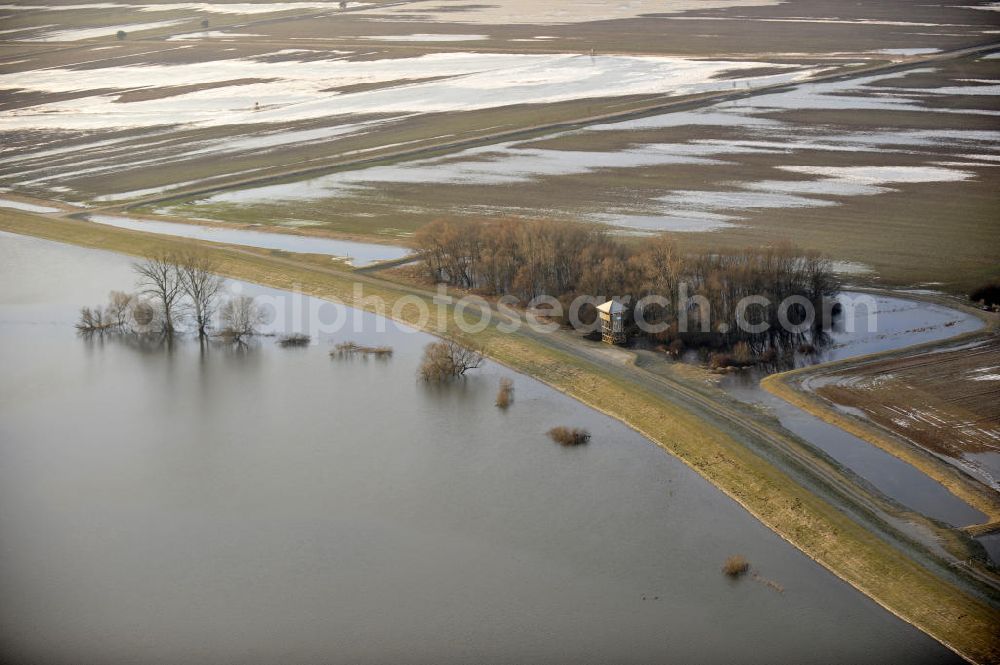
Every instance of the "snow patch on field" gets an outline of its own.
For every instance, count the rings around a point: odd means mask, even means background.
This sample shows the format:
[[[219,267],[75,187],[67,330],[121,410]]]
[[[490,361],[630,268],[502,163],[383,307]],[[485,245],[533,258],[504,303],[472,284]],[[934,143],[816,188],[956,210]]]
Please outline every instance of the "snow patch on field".
[[[464,4],[449,6],[437,0],[424,0],[393,6],[381,7],[365,10],[362,15],[388,16],[395,20],[473,24],[563,24],[633,18],[647,14],[674,14],[688,11],[777,5],[783,0],[673,0],[666,2],[659,0],[629,0],[625,2],[608,2],[604,0],[578,0],[574,2],[563,0],[506,0],[501,3]]]
[[[267,61],[260,57],[170,65],[128,65],[89,69],[48,68],[0,75],[0,89],[17,89],[25,92],[60,93],[111,88],[128,89],[202,85],[242,79],[263,79],[267,81],[237,86],[214,87],[156,99],[117,103],[115,95],[100,94],[16,109],[0,117],[0,130],[25,129],[65,129],[88,130],[116,127],[146,127],[169,124],[208,126],[291,122],[342,114],[444,112],[484,109],[519,104],[552,103],[579,99],[644,94],[678,95],[727,89],[733,81],[712,78],[724,70],[759,69],[762,63],[645,56],[585,56],[570,54],[464,53],[458,52],[376,60]],[[753,86],[800,79],[811,71],[788,65],[788,74],[743,78]],[[361,84],[368,85],[410,79],[415,83],[340,94],[336,89]]]
[[[127,33],[132,33],[173,26],[186,22],[183,20],[167,20],[155,22],[126,24],[93,28],[80,28],[60,30],[46,32],[36,36],[23,39],[22,41],[43,42],[53,42],[74,41],[115,36],[118,31],[123,31]]]
[[[990,367],[979,368],[971,371],[966,375],[969,380],[976,381],[1000,381],[1000,373],[996,370],[1000,370],[1000,366],[992,366]]]
[[[204,31],[180,34],[168,37],[166,41],[186,41],[202,39],[222,39],[249,38],[264,37],[260,34],[240,33],[229,33],[222,31],[214,30],[216,31]]]
[[[416,33],[418,34],[400,35],[362,36],[357,38],[365,40],[386,41],[415,42],[453,42],[476,41],[489,39],[489,35],[479,34],[444,34]]]
[[[19,5],[10,4],[0,5],[0,10],[9,11],[75,11],[101,9],[122,10],[136,10],[146,12],[192,11],[222,14],[247,15],[314,9],[339,9],[339,2],[332,0],[326,2],[290,2],[268,3],[172,3],[152,4],[130,3],[96,3],[53,5]],[[352,9],[366,6],[371,3],[349,2],[347,8]]]

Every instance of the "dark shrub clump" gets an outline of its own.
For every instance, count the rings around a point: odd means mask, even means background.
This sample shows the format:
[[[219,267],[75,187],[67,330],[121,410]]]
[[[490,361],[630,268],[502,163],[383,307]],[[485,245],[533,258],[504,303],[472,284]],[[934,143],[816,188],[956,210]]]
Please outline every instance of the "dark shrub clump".
[[[969,297],[972,302],[979,303],[989,307],[1000,305],[1000,282],[992,282],[979,287],[971,292]]]
[[[741,555],[733,555],[728,557],[723,565],[722,569],[725,575],[735,578],[739,577],[745,574],[749,571],[749,562]]]
[[[393,355],[393,348],[388,346],[369,346],[361,345],[350,341],[337,344],[334,350],[330,352],[330,357],[348,357],[356,355],[361,355],[365,357],[370,356],[385,358]]]
[[[500,378],[500,383],[496,399],[496,406],[502,409],[508,408],[513,399],[513,383],[510,378]]]
[[[297,347],[308,346],[311,340],[310,336],[300,333],[296,333],[284,336],[283,336],[278,339],[278,344],[283,347]]]
[[[559,426],[551,429],[547,433],[550,438],[561,445],[569,447],[585,444],[590,440],[591,436],[587,430],[579,428],[574,428]]]

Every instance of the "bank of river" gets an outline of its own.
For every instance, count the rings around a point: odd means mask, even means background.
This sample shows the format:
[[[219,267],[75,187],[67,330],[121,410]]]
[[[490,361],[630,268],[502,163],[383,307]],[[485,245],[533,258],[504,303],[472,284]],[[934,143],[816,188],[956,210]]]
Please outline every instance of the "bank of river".
[[[491,363],[465,381],[435,390],[414,381],[420,351],[430,338],[389,323],[382,334],[373,315],[304,301],[316,320],[278,317],[273,329],[298,330],[345,315],[346,327],[303,349],[281,349],[268,337],[244,350],[180,340],[171,347],[111,338],[78,339],[72,327],[78,309],[134,282],[127,257],[0,233],[0,501],[0,589],[5,652],[21,659],[46,662],[533,662],[768,662],[937,663],[957,658],[925,635],[889,614],[779,538],[694,472],[630,429],[527,377]],[[397,353],[388,361],[330,360],[329,346],[345,339],[392,345]],[[749,557],[759,575],[782,585],[783,593],[759,580],[728,581],[719,571],[722,558],[737,551]],[[588,427],[595,438],[584,449],[561,449],[543,435],[549,427],[564,424]],[[500,376],[515,380],[515,403],[507,413],[492,406]],[[245,292],[286,303],[288,295],[256,285],[232,283]]]

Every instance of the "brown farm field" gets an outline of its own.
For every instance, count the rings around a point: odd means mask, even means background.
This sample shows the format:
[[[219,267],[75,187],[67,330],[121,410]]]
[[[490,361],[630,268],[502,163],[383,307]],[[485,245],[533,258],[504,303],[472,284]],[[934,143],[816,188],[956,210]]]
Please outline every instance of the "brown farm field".
[[[916,353],[821,374],[805,381],[803,386],[841,408],[865,418],[931,452],[954,460],[996,484],[997,469],[981,466],[983,453],[990,453],[993,460],[1000,451],[1000,340],[992,339],[956,350]]]
[[[356,235],[396,236],[402,243],[418,227],[434,219],[511,217],[586,220],[606,224],[631,237],[670,231],[684,247],[701,250],[721,245],[761,245],[790,240],[844,262],[852,280],[875,285],[928,287],[961,294],[996,276],[1000,258],[1000,209],[994,183],[1000,140],[993,115],[1000,107],[986,82],[997,76],[998,61],[972,57],[853,84],[804,84],[795,90],[628,121],[603,123],[549,135],[381,161],[303,179],[279,178],[251,187],[157,205],[142,211],[233,222],[283,225],[291,220],[309,220],[315,228]],[[940,89],[955,91],[943,98]]]
[[[573,219],[605,224],[626,235],[672,232],[685,247],[767,244],[789,239],[842,261],[855,281],[886,285],[921,285],[960,294],[996,276],[998,211],[992,175],[998,161],[997,60],[986,55],[934,60],[936,53],[994,42],[998,15],[984,3],[719,0],[671,4],[582,5],[572,12],[553,1],[443,7],[427,1],[292,7],[249,3],[224,9],[153,2],[141,6],[65,5],[58,10],[32,5],[8,8],[0,48],[0,126],[6,141],[0,160],[0,185],[19,195],[99,208],[131,208],[175,218],[283,226],[326,233],[392,238],[405,245],[411,232],[433,219],[511,217]],[[914,65],[908,70],[756,94],[770,85],[893,63]],[[745,92],[747,96],[712,103],[705,96]],[[639,111],[641,117],[618,121],[594,118]],[[116,40],[117,25],[129,34]]]

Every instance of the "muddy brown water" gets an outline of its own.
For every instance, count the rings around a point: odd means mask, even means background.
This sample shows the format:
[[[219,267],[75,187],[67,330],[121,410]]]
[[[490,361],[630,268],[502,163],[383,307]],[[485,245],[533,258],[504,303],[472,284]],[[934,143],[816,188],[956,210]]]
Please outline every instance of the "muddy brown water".
[[[894,617],[791,547],[684,465],[626,427],[528,378],[491,364],[462,381],[438,390],[417,383],[414,371],[428,336],[389,326],[378,334],[376,317],[346,309],[348,327],[302,349],[282,349],[269,337],[244,350],[180,340],[168,348],[133,340],[77,338],[73,326],[77,308],[133,283],[127,257],[0,233],[0,641],[5,663],[428,663],[653,663],[934,663],[959,660],[933,640]],[[332,343],[349,339],[395,347],[389,361],[333,360],[327,355]],[[561,424],[584,426],[594,435],[589,446],[564,450],[545,438],[544,431]],[[726,555],[745,554],[760,577],[780,583],[783,593],[751,577],[732,582],[719,572]],[[515,379],[515,404],[505,413],[492,406],[501,376]],[[279,292],[237,283],[246,292],[272,297]],[[339,314],[319,309],[316,320],[332,321]]]

